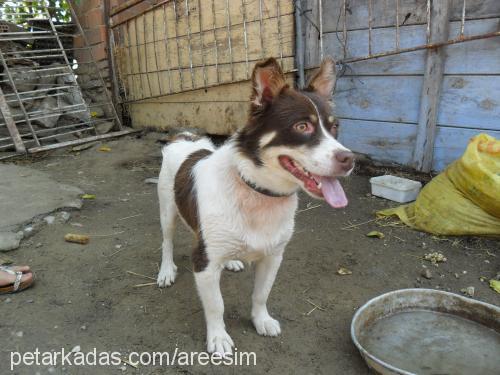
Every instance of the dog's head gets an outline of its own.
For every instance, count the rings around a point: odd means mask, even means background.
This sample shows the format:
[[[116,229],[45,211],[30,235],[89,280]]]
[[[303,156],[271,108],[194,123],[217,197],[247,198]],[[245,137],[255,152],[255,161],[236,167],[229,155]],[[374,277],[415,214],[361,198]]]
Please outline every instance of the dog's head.
[[[347,205],[347,198],[337,178],[349,175],[354,167],[354,154],[336,140],[338,123],[332,112],[332,93],[336,79],[335,64],[332,58],[325,59],[305,90],[300,91],[288,86],[281,68],[275,59],[271,58],[256,65],[252,75],[253,90],[248,124],[238,133],[237,142],[240,152],[257,166],[271,170],[277,181],[293,182],[314,198],[324,198],[332,207],[339,208]]]

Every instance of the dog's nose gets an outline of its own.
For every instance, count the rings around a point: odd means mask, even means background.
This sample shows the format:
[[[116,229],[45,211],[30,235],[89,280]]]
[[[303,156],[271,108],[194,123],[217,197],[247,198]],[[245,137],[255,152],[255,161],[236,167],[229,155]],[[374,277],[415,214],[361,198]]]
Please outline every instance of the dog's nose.
[[[347,172],[348,171],[352,169],[354,164],[354,155],[352,152],[348,151],[341,151],[336,153],[335,154],[335,158],[341,169]]]

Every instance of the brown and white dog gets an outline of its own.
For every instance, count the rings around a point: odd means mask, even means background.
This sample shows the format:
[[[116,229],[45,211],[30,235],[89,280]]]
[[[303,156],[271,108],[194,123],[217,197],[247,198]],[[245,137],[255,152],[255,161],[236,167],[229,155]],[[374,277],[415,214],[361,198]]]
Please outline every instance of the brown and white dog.
[[[170,286],[174,281],[177,269],[173,260],[173,239],[176,215],[180,216],[196,236],[197,244],[192,255],[196,285],[203,305],[207,328],[207,350],[224,355],[232,352],[233,341],[226,331],[223,318],[224,306],[220,288],[220,276],[224,268],[236,271],[243,269],[243,262],[256,262],[256,271],[251,314],[253,323],[259,335],[272,336],[280,335],[280,323],[269,315],[266,303],[280,265],[286,245],[293,234],[295,213],[297,208],[297,192],[300,188],[314,198],[324,199],[334,208],[347,206],[347,199],[337,177],[350,175],[354,165],[353,154],[336,140],[336,121],[331,111],[331,97],[335,82],[335,62],[326,58],[306,90],[299,91],[288,86],[279,64],[272,58],[255,65],[252,77],[253,88],[248,123],[217,150],[208,138],[194,139],[179,139],[164,147],[163,160],[158,187],[163,238],[163,259],[157,282],[160,287]]]

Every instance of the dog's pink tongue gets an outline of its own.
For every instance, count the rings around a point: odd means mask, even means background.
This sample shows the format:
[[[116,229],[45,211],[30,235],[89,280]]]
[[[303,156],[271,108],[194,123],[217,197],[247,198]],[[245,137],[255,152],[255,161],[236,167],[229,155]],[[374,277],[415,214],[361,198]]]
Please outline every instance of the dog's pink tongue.
[[[322,186],[321,190],[325,199],[332,207],[337,208],[341,208],[347,206],[348,202],[347,198],[343,189],[340,183],[336,178],[328,177],[321,177],[321,182]]]

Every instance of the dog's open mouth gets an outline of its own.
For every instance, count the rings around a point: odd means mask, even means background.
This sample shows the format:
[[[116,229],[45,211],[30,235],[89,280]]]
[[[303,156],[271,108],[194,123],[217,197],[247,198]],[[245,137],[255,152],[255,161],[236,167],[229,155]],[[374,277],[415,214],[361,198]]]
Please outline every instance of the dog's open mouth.
[[[341,208],[347,206],[348,201],[344,191],[340,183],[336,177],[326,176],[320,176],[310,172],[299,163],[286,155],[279,156],[279,161],[282,167],[303,183],[304,189],[319,198],[324,198],[333,208]]]

